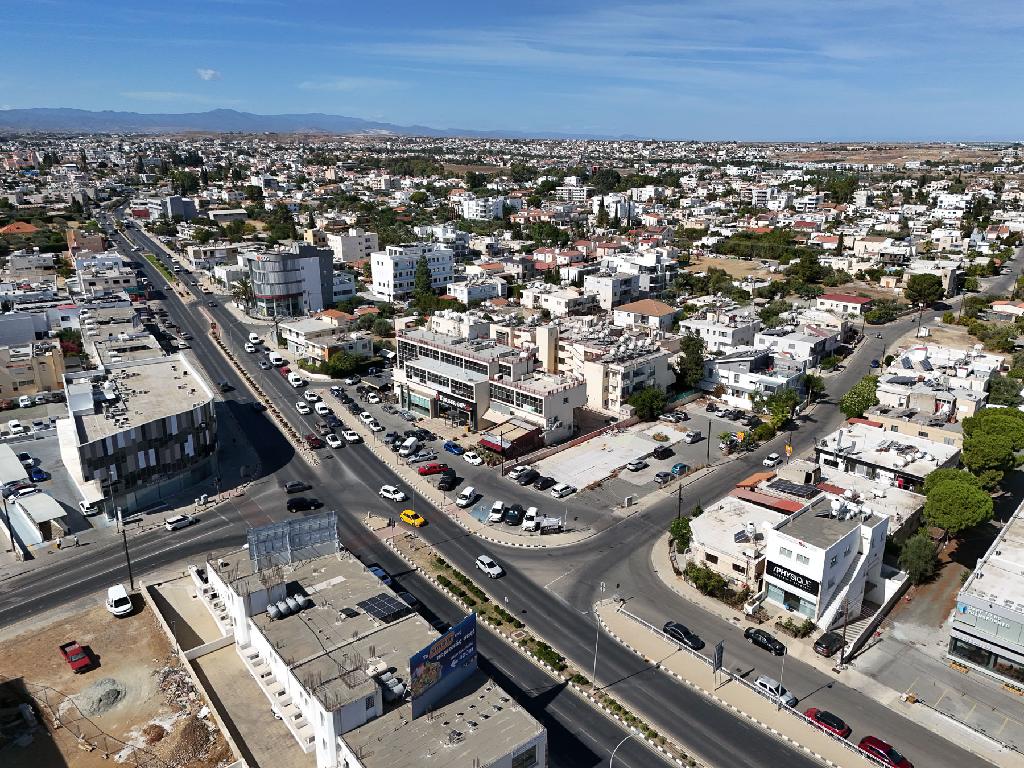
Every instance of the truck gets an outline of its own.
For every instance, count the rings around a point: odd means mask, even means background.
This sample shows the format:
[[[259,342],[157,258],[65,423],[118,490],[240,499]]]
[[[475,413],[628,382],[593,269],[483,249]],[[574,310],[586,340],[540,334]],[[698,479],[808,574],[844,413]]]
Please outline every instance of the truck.
[[[563,520],[559,517],[540,516],[536,507],[531,507],[526,511],[522,525],[523,531],[536,531],[542,534],[561,532],[563,529]]]
[[[86,650],[76,641],[71,641],[59,646],[60,652],[64,659],[76,674],[87,671],[92,665],[92,660]]]

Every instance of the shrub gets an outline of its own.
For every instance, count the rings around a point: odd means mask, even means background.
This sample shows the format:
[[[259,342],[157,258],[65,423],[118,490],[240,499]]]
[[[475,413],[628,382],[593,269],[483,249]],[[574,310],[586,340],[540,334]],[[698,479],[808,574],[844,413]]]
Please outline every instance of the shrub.
[[[752,434],[754,439],[760,442],[765,442],[775,437],[777,433],[776,428],[771,424],[766,422],[759,425],[753,429]]]

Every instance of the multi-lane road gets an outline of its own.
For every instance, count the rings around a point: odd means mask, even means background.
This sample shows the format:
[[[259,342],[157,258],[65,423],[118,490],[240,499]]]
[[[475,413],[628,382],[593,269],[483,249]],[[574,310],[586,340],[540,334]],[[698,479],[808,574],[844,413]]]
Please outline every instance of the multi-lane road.
[[[775,660],[743,643],[739,630],[679,598],[651,572],[650,550],[677,511],[673,496],[575,546],[550,550],[486,548],[505,565],[507,576],[497,583],[481,585],[504,597],[528,625],[579,666],[588,670],[594,659],[596,626],[589,612],[595,599],[613,592],[630,599],[632,610],[657,624],[670,618],[683,621],[710,642],[725,638],[727,666],[775,674]],[[164,289],[173,318],[193,336],[193,351],[212,379],[236,385],[222,406],[259,454],[264,475],[246,494],[194,528],[165,535],[158,531],[136,537],[132,545],[137,573],[242,541],[246,526],[284,517],[282,483],[289,478],[313,483],[317,495],[338,511],[341,536],[348,548],[397,572],[400,580],[442,618],[452,620],[457,610],[416,575],[402,572],[404,566],[359,523],[356,516],[380,507],[377,488],[395,479],[364,445],[342,448],[317,472],[302,460],[266,416],[250,408],[242,380],[211,343],[207,320],[181,302],[154,267],[142,262],[153,284]],[[597,656],[597,680],[614,696],[715,766],[814,765],[814,761],[712,704],[602,635]],[[520,701],[549,728],[554,766],[593,766],[606,764],[610,751],[626,734],[486,632],[480,644],[487,670],[516,693]],[[861,736],[871,732],[893,742],[920,765],[979,767],[988,763],[794,658],[786,665],[785,684],[808,706],[824,706],[843,715]],[[120,549],[97,544],[95,552],[74,553],[58,568],[40,569],[7,582],[0,603],[0,624],[8,623],[105,586],[118,575]],[[485,548],[444,515],[435,515],[421,534],[452,562],[471,574],[473,560]],[[867,362],[919,322],[916,314],[884,328],[882,340],[869,337],[843,371],[829,379],[828,397],[835,400],[868,371]],[[764,450],[738,458],[728,472],[712,472],[686,489],[687,508],[699,499],[708,502],[728,493],[736,478],[759,467]],[[300,432],[311,431],[291,405],[296,393],[275,371],[261,372],[244,352],[238,357]],[[797,453],[809,448],[815,436],[834,430],[843,418],[828,402],[813,409],[794,437]],[[248,333],[225,308],[207,307],[230,346],[240,349]],[[633,739],[617,751],[616,765],[649,766],[657,759]],[[162,251],[141,232],[128,230],[135,244],[160,255]],[[206,298],[189,284],[198,303]],[[514,497],[518,487],[511,487],[505,497]]]

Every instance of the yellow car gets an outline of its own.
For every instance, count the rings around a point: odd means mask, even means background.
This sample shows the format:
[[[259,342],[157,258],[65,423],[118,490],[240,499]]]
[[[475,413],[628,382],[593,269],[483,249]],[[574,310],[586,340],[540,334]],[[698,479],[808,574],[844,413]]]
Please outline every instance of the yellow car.
[[[404,522],[415,527],[421,527],[427,523],[425,519],[422,515],[412,510],[408,509],[401,512],[400,519]]]

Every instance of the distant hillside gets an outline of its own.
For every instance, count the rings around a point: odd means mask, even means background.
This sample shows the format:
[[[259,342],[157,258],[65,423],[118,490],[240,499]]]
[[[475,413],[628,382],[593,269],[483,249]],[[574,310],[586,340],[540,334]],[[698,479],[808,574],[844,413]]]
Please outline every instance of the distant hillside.
[[[205,112],[175,114],[85,110],[65,108],[0,109],[0,131],[23,133],[37,132],[58,133],[159,133],[183,131],[261,133],[265,132],[286,133],[365,134],[378,133],[399,135],[441,137],[452,136],[508,138],[616,138],[578,134],[505,131],[445,130],[416,125],[405,126],[344,116],[318,113],[261,115],[228,109],[218,109]]]

